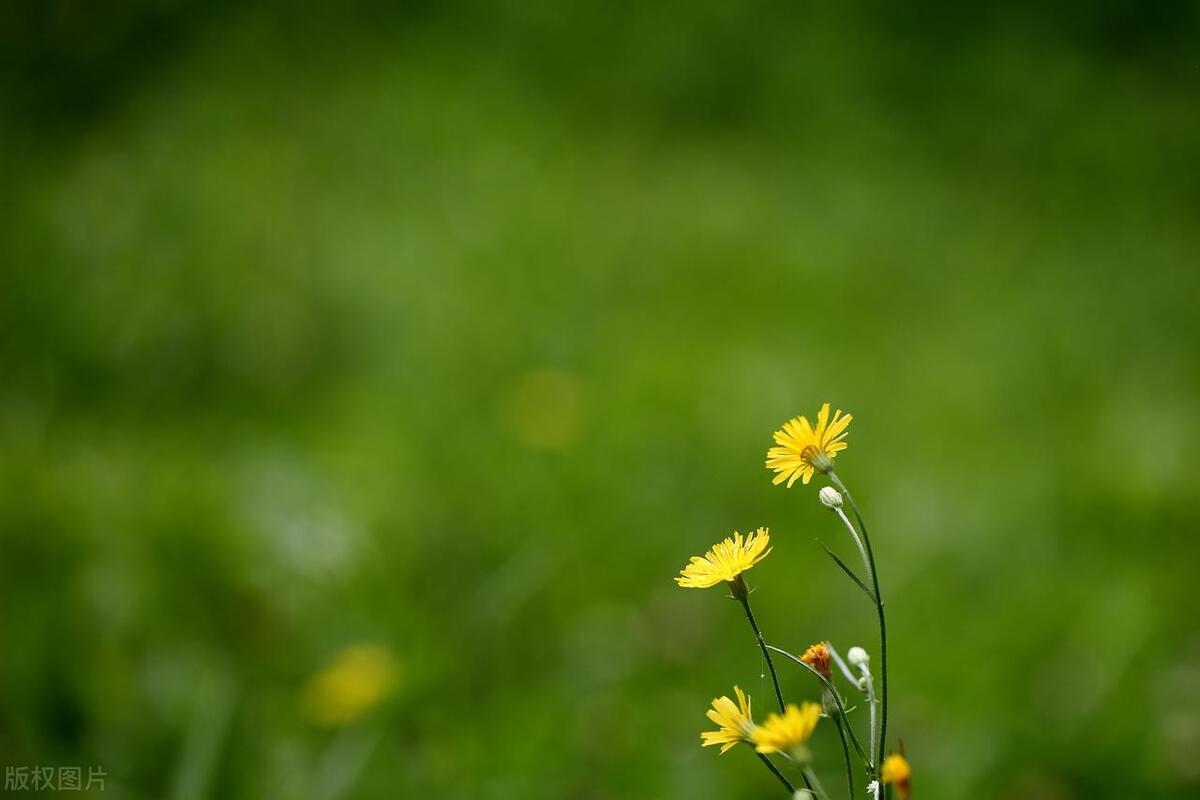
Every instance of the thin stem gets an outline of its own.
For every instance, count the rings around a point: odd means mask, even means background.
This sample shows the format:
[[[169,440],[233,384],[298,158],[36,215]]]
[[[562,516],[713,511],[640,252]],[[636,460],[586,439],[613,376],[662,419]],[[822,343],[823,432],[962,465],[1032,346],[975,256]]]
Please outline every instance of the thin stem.
[[[877,743],[875,737],[877,726],[878,701],[874,689],[873,677],[865,663],[860,666],[866,685],[867,698],[870,710],[870,717],[872,737],[871,744],[871,754],[872,762],[876,763],[878,758]]]
[[[844,757],[845,766],[848,791],[848,798],[853,799],[855,795],[854,788],[853,772],[850,758],[849,747],[842,719],[836,716],[834,719],[841,741]]]
[[[873,573],[873,565],[867,554],[864,544],[857,531],[846,516],[844,512],[841,508],[833,508],[835,512],[845,525],[851,536],[859,552],[865,568],[868,574],[868,578],[874,580]]]
[[[794,795],[795,791],[794,787],[765,754],[755,752],[758,757],[786,788],[790,796]]]
[[[888,714],[887,662],[886,635],[886,624],[883,601],[881,596],[872,548],[866,526],[859,509],[852,496],[835,472],[830,471],[827,476],[849,503],[861,530],[867,564],[875,598],[880,632],[880,725],[877,739],[878,747],[875,752],[881,755],[885,751]]]
[[[816,774],[810,766],[804,766],[802,769],[802,774],[809,789],[815,792],[819,797],[828,799],[828,795],[821,784]]]
[[[754,632],[759,646],[766,661],[771,677],[781,713],[785,712],[785,704],[781,689],[769,650],[751,609],[748,597],[748,591],[742,578],[739,574],[735,580],[730,583],[733,596],[741,602],[749,622]]]
[[[802,779],[807,789],[815,796],[817,792],[817,790],[814,785],[806,771],[802,771],[801,774]]]
[[[853,675],[848,666],[837,651],[827,639],[824,643],[829,651],[833,659],[848,682],[857,687],[858,687],[858,679]]]

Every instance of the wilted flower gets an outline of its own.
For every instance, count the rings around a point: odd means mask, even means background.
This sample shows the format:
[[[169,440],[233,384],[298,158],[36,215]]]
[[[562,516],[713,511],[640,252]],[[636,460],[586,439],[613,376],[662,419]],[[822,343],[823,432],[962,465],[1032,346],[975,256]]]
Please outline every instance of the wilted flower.
[[[823,677],[828,679],[831,674],[830,661],[831,663],[831,656],[827,647],[822,641],[807,648],[801,658],[802,661],[807,664],[815,670]]]

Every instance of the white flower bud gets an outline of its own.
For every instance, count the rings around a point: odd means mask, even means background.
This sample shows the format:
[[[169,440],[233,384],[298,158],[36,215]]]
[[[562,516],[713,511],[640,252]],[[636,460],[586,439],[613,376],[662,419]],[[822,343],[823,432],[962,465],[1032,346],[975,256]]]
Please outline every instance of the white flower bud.
[[[869,654],[862,647],[854,646],[849,649],[847,653],[847,660],[851,665],[858,666],[865,664],[869,661]]]
[[[828,508],[832,509],[841,508],[843,503],[841,494],[835,489],[829,486],[825,486],[820,489],[819,494],[819,498],[822,504]]]

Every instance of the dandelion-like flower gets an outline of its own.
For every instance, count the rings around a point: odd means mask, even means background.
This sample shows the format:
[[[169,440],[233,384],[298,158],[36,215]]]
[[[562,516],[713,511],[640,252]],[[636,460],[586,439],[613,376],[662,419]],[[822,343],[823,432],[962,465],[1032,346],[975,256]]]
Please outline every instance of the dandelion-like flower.
[[[895,785],[899,796],[905,800],[910,797],[910,789],[911,767],[905,758],[898,754],[893,754],[886,757],[881,767],[880,777],[883,783]]]
[[[389,650],[378,644],[365,642],[349,646],[342,650],[331,664],[314,675],[306,685],[302,698],[303,707],[308,716],[320,725],[333,728],[348,725],[357,721],[391,694],[396,678],[396,664]]]
[[[822,641],[807,648],[801,658],[802,661],[807,664],[815,670],[823,677],[828,679],[831,674],[831,670],[830,666],[831,656],[827,647]]]
[[[738,701],[736,705],[727,695],[712,700],[712,707],[705,715],[721,729],[716,731],[701,732],[702,746],[722,745],[720,753],[724,753],[740,742],[753,743],[752,734],[755,728],[751,714],[751,700],[736,684],[734,690]]]
[[[789,489],[798,478],[807,485],[816,471],[827,473],[831,468],[831,459],[848,446],[844,440],[853,415],[847,414],[843,415],[840,409],[834,412],[833,420],[829,420],[830,404],[825,402],[818,413],[815,426],[810,424],[805,416],[799,416],[784,424],[782,429],[773,434],[777,446],[768,449],[766,467],[777,472],[772,483],[777,484],[787,481]]]
[[[790,752],[805,745],[811,736],[821,714],[821,708],[818,704],[806,701],[800,707],[789,703],[783,715],[772,713],[763,724],[753,729],[752,738],[759,753]]]
[[[701,557],[692,557],[675,580],[679,586],[690,588],[708,588],[723,582],[733,582],[745,571],[749,569],[770,553],[768,528],[758,528],[756,532],[747,535],[744,540],[739,532],[715,545]]]

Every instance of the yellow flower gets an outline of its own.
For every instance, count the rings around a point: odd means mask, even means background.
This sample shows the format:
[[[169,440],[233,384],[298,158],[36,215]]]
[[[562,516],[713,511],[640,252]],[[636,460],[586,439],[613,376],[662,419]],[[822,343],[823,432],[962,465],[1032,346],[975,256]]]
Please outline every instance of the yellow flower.
[[[821,708],[818,704],[806,701],[799,707],[790,703],[782,716],[774,713],[770,714],[765,722],[753,730],[752,737],[758,752],[765,754],[790,751],[807,743],[813,732],[821,713]]]
[[[811,425],[805,416],[800,416],[789,421],[773,435],[777,446],[769,448],[766,466],[777,473],[772,483],[779,484],[786,480],[789,489],[799,477],[807,485],[815,471],[827,472],[830,468],[830,460],[848,446],[844,441],[852,415],[848,414],[843,415],[840,409],[835,412],[832,421],[829,420],[830,403],[824,403],[818,413],[816,425]]]
[[[770,552],[768,529],[759,527],[755,533],[748,534],[744,541],[739,532],[715,545],[701,557],[692,557],[675,580],[681,587],[696,588],[707,588],[722,582],[732,582],[743,572],[751,568]]]
[[[302,698],[303,709],[314,722],[327,727],[338,727],[355,723],[390,694],[396,679],[396,664],[390,652],[381,645],[373,643],[359,643],[347,647],[340,652],[332,663],[314,675],[305,686]]]
[[[712,701],[712,708],[706,714],[709,719],[721,728],[717,731],[706,731],[701,733],[702,746],[723,745],[719,753],[723,754],[739,742],[753,743],[751,736],[755,728],[751,715],[751,706],[750,699],[736,684],[734,688],[738,702],[736,706],[726,695]]]
[[[894,784],[897,788],[898,793],[901,798],[908,798],[910,794],[910,787],[911,769],[906,759],[898,754],[891,754],[885,759],[881,768],[881,778],[884,784]]]
[[[908,782],[911,777],[911,768],[906,759],[897,753],[887,756],[882,765],[881,772],[881,778],[884,783],[900,784]]]
[[[830,664],[831,656],[829,651],[825,644],[822,642],[810,646],[801,657],[801,661],[807,664],[814,669],[825,678],[829,678],[831,674]]]

